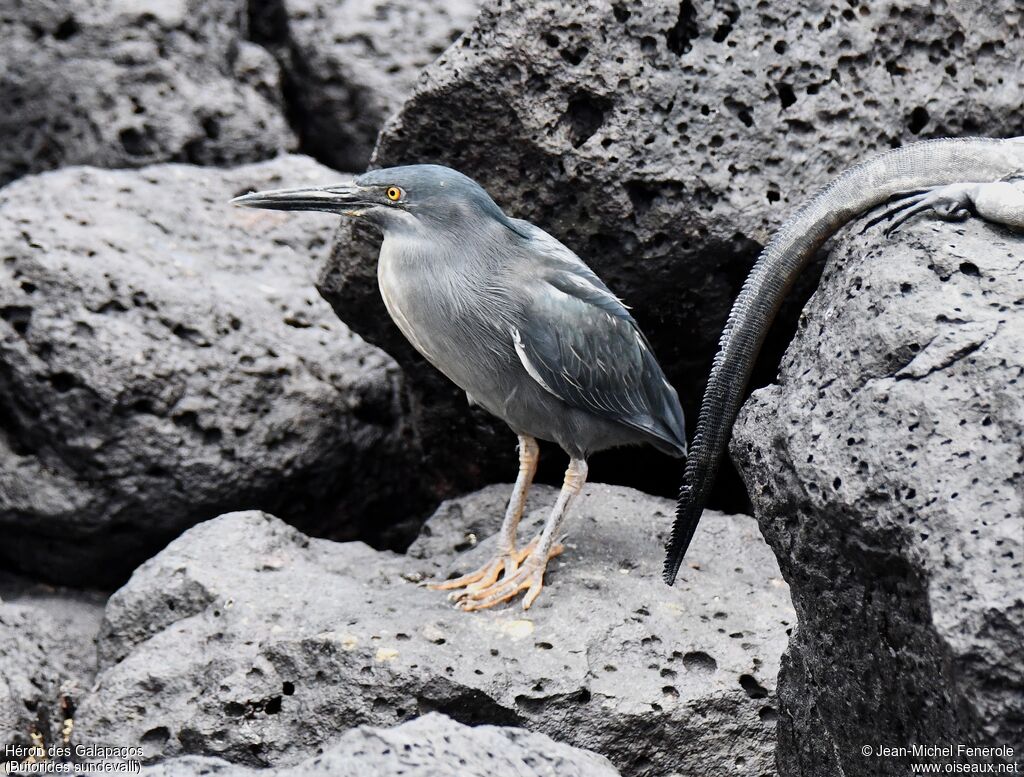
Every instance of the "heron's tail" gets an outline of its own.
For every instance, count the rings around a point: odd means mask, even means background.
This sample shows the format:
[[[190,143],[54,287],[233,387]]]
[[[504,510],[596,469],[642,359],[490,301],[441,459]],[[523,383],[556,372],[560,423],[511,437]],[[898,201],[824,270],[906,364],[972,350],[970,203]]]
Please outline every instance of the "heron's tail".
[[[969,138],[929,140],[885,152],[850,168],[806,202],[773,237],[762,252],[734,304],[723,331],[702,402],[694,437],[690,447],[664,570],[664,581],[672,585],[695,531],[723,455],[755,361],[766,334],[780,306],[796,278],[823,243],[854,217],[900,193],[958,182],[993,181],[1016,169],[1024,169],[1024,137],[1007,140]]]

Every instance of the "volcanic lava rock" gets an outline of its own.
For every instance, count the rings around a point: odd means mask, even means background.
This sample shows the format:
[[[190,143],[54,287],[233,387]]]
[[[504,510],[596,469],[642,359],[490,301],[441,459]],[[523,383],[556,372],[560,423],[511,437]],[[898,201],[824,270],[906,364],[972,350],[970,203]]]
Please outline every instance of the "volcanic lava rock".
[[[680,579],[673,589],[660,582],[661,550],[673,503],[619,487],[589,485],[581,498],[567,553],[550,565],[545,592],[526,614],[517,604],[472,615],[453,609],[443,594],[416,585],[414,581],[469,570],[490,555],[509,488],[496,486],[441,506],[405,558],[357,543],[339,544],[309,538],[265,513],[249,512],[226,515],[192,528],[142,567],[110,600],[99,645],[101,674],[78,714],[78,741],[143,745],[149,758],[169,758],[188,753],[214,756],[254,767],[299,764],[353,725],[390,726],[436,710],[464,723],[522,727],[607,756],[624,775],[705,775],[742,769],[746,774],[774,775],[775,678],[793,612],[775,563],[750,517],[708,514]],[[538,486],[521,536],[537,530],[556,492]]]
[[[779,773],[802,777],[904,775],[909,767],[907,758],[863,758],[861,747],[918,743],[1000,744],[1024,751],[1024,601],[1020,584],[1024,559],[1024,469],[1021,454],[1024,437],[1024,329],[1021,325],[1024,238],[978,220],[954,225],[922,219],[905,226],[896,242],[874,231],[841,240],[782,365],[778,384],[754,393],[737,423],[732,451],[747,481],[762,529],[792,587],[799,622],[780,675]]]
[[[74,719],[75,706],[92,683],[96,670],[95,638],[100,628],[105,597],[99,594],[56,589],[4,574],[0,578],[0,676],[0,740],[4,745],[25,748],[41,743],[45,745],[61,744],[67,721]],[[23,761],[25,757],[0,750],[0,764]]]
[[[274,0],[253,3],[253,36],[274,51],[282,67],[290,109],[304,150],[332,168],[363,171],[368,163],[379,130],[411,92],[421,70],[439,56],[470,24],[478,9],[478,0],[387,1],[369,2],[326,0]]]
[[[448,164],[479,180],[509,214],[536,222],[581,255],[630,306],[653,345],[689,416],[694,417],[727,312],[762,244],[805,197],[855,161],[875,152],[925,136],[979,134],[1018,135],[1024,88],[1020,75],[1024,37],[1005,34],[1022,23],[1019,2],[1000,0],[970,7],[956,3],[938,13],[928,3],[906,2],[795,4],[661,0],[490,0],[465,35],[428,69],[417,90],[382,132],[372,163],[375,167],[426,161]],[[393,355],[407,372],[424,408],[417,419],[440,489],[469,490],[471,484],[504,477],[515,465],[507,430],[482,413],[466,414],[465,398],[412,352],[389,319],[376,291],[376,239],[344,226],[321,276],[320,289],[355,331]],[[679,480],[675,462],[633,451],[608,455],[601,479],[619,478],[667,493]],[[816,277],[809,273],[770,340],[755,385],[768,383]],[[449,455],[452,431],[479,446],[471,457]]]
[[[392,489],[387,481],[407,457],[398,373],[391,359],[347,330],[313,289],[311,257],[328,242],[333,220],[238,209],[226,204],[232,196],[256,188],[275,188],[296,177],[313,181],[335,180],[336,174],[304,157],[289,157],[228,171],[176,165],[118,172],[78,167],[20,180],[0,190],[0,529],[2,562],[51,579],[96,585],[123,581],[137,564],[188,526],[229,509],[264,505],[314,532],[351,537],[367,519],[380,531],[379,508],[399,506],[411,490]]]
[[[165,0],[133,3],[122,0],[1,0],[0,9],[0,137],[0,184],[22,175],[72,164],[90,164],[108,167],[135,167],[168,160],[225,166],[264,158],[295,147],[296,140],[284,117],[278,65],[268,51],[246,39],[246,0]]]
[[[219,759],[188,757],[174,759],[143,770],[144,777],[195,777],[208,774],[229,777],[303,777],[307,775],[325,775],[331,777],[490,777],[497,774],[527,777],[615,777],[619,774],[604,757],[556,742],[544,735],[513,728],[489,726],[467,727],[437,713],[431,713],[391,729],[360,727],[347,732],[329,746],[324,753],[294,766],[267,770],[256,770],[234,765]]]

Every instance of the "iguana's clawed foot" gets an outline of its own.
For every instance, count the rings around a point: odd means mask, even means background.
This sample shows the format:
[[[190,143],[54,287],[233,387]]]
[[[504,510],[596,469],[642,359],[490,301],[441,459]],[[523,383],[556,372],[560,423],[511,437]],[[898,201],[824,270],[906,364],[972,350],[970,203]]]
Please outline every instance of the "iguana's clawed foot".
[[[911,192],[900,196],[895,205],[867,222],[862,232],[883,221],[892,220],[885,230],[885,236],[889,236],[904,223],[919,213],[931,211],[944,220],[959,221],[968,218],[973,212],[974,195],[979,184],[971,183],[958,183],[917,192]]]
[[[979,185],[973,202],[975,212],[984,219],[1018,230],[1024,230],[1024,171],[1018,171],[996,182]]]

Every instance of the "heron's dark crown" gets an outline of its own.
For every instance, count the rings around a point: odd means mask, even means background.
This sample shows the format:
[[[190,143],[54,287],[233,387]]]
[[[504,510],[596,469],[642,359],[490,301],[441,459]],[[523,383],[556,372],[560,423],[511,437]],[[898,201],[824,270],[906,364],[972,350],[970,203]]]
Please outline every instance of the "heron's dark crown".
[[[509,221],[504,213],[483,188],[476,181],[449,167],[432,164],[418,164],[372,170],[356,179],[356,185],[362,187],[398,186],[403,192],[403,203],[418,217],[447,214],[454,215],[453,210],[466,216],[468,211],[479,217],[489,217],[502,222]]]

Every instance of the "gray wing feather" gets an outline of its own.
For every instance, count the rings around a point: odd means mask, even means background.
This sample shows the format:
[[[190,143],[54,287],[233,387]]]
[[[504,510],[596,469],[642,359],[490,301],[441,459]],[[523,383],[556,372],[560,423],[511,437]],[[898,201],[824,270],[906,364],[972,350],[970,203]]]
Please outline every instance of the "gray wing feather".
[[[648,343],[625,306],[578,257],[544,232],[529,224],[532,253],[541,260],[541,272],[534,275],[522,325],[511,333],[517,353],[528,373],[548,391],[573,406],[646,432],[667,443],[676,452],[685,453],[685,435],[682,413],[675,390],[668,383]]]

